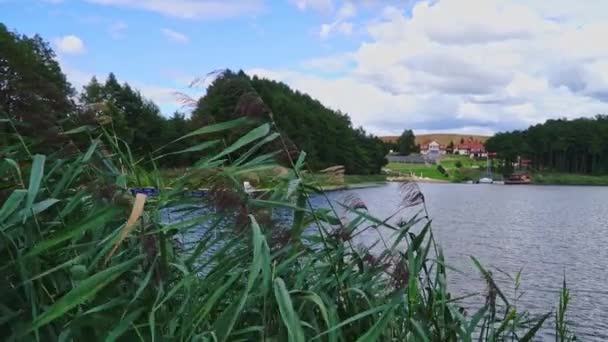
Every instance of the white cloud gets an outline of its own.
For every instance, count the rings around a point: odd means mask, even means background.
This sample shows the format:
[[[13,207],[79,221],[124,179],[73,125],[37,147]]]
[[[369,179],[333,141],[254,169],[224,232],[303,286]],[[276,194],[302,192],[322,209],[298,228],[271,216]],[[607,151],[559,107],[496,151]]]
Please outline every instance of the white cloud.
[[[335,20],[333,22],[321,25],[319,32],[321,39],[325,39],[329,38],[333,34],[338,34],[342,35],[349,36],[353,33],[353,29],[354,23],[348,20],[356,16],[357,10],[354,4],[350,1],[346,1],[339,9],[337,12]]]
[[[604,0],[587,0],[583,1],[561,0],[554,0],[550,1],[542,0],[514,0],[514,2],[527,6],[539,13],[546,18],[559,20],[574,23],[601,21],[605,21],[608,10],[608,3]]]
[[[312,9],[321,12],[326,12],[324,13],[330,12],[333,8],[333,0],[290,0],[288,1],[298,7],[298,9],[303,10]]]
[[[355,16],[357,12],[357,10],[355,6],[352,2],[348,1],[346,1],[340,8],[338,11],[337,16],[337,20],[342,20],[351,18]]]
[[[153,101],[161,109],[161,113],[169,117],[174,111],[178,110],[182,112],[190,110],[181,100],[181,94],[186,95],[195,100],[201,96],[200,89],[186,87],[182,85],[171,86],[161,85],[151,85],[148,83],[144,83],[135,81],[129,83],[138,90],[139,90],[144,97]]]
[[[545,30],[550,31],[555,25],[548,21],[540,20],[539,16],[527,7],[506,2],[470,0],[463,0],[459,1],[447,0],[434,5],[424,2],[414,7],[413,17],[417,26],[424,31],[429,39],[442,43],[451,44],[484,43],[498,40],[521,39],[529,38],[540,31]]]
[[[377,134],[398,133],[404,128],[414,128],[417,132],[440,131],[484,132],[520,128],[551,118],[589,116],[608,112],[608,44],[602,44],[608,34],[608,25],[600,13],[608,12],[608,1],[590,0],[583,3],[560,0],[549,3],[543,0],[433,0],[418,2],[408,15],[403,7],[386,6],[377,17],[366,24],[367,37],[355,50],[305,61],[306,73],[287,70],[251,70],[256,74],[280,80],[307,93],[334,108],[349,113],[356,125],[362,125]],[[336,23],[355,21],[356,11],[336,11],[334,22],[325,25],[319,32],[326,38],[337,32]],[[324,72],[340,71],[340,77]]]
[[[350,76],[328,79],[298,72],[283,70],[252,69],[246,71],[250,74],[282,81],[299,90],[307,93],[319,100],[328,107],[348,113],[351,117],[355,125],[363,125],[367,129],[378,134],[390,134],[395,133],[401,129],[399,125],[406,120],[411,124],[419,125],[428,121],[428,113],[434,113],[436,122],[446,118],[457,109],[457,104],[450,96],[436,95],[422,95],[418,96],[396,95],[384,91],[367,82],[362,82]]]
[[[89,72],[78,69],[59,59],[62,71],[66,74],[68,80],[76,90],[80,91],[80,89],[90,81],[94,74]]]
[[[58,52],[64,54],[82,54],[86,52],[85,46],[82,40],[78,37],[74,35],[68,35],[54,39],[54,44]]]
[[[152,84],[135,80],[129,80],[119,79],[119,83],[128,82],[135,90],[140,91],[143,96],[153,101],[161,110],[162,114],[169,116],[176,110],[184,111],[183,105],[180,101],[179,97],[176,93],[184,93],[189,95],[194,98],[200,97],[200,90],[188,88],[186,84],[176,80],[172,86],[160,85]],[[68,80],[76,90],[80,92],[85,85],[87,85],[94,76],[101,82],[105,82],[108,72],[93,72],[77,68],[60,57],[58,59],[62,70],[66,75]]]
[[[257,13],[262,9],[263,0],[164,0],[87,0],[88,2],[103,5],[132,8],[156,12],[168,16],[189,19],[221,19]]]
[[[351,35],[353,31],[353,23],[349,22],[336,22],[329,24],[322,24],[319,34],[322,39],[327,39],[330,35],[335,33],[347,36]]]
[[[315,58],[303,62],[302,66],[309,69],[314,69],[323,72],[343,72],[348,70],[355,61],[355,55],[352,53],[345,53],[337,55],[325,57]]]
[[[184,34],[167,28],[162,28],[164,29],[161,29],[162,34],[171,41],[181,44],[187,44],[189,41],[189,37]]]
[[[177,90],[173,88],[169,87],[157,86],[137,86],[137,84],[133,85],[147,98],[151,100],[155,103],[160,106],[169,106],[176,105],[177,103],[175,94]]]

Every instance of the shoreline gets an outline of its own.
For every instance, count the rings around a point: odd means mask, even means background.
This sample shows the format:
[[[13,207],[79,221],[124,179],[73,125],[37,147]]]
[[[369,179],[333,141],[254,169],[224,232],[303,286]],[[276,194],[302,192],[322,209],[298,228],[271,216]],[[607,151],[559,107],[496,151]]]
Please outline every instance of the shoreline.
[[[435,183],[446,184],[455,183],[448,180],[444,180],[425,177],[410,177],[398,176],[396,177],[387,177],[387,181],[390,182],[405,182],[426,183]]]
[[[389,182],[385,181],[386,182],[369,182],[357,183],[338,185],[332,185],[320,186],[320,189],[325,192],[348,190],[360,189],[378,187],[384,185],[385,185]]]

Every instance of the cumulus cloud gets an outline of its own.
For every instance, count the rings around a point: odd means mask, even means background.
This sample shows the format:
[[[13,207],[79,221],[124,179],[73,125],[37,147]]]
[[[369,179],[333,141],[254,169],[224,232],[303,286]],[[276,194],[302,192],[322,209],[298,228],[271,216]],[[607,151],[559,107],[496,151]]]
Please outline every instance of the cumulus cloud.
[[[325,39],[329,38],[333,34],[337,34],[346,36],[350,36],[353,32],[354,24],[348,20],[356,16],[357,10],[356,6],[350,1],[345,1],[339,9],[336,14],[335,20],[333,22],[321,25],[319,33],[321,39]]]
[[[599,13],[607,13],[608,2],[590,0],[583,5],[576,2],[557,0],[549,5],[545,0],[432,0],[419,2],[410,10],[402,6],[387,6],[365,25],[367,36],[354,50],[331,56],[321,56],[303,63],[307,73],[290,70],[253,70],[257,74],[283,81],[308,93],[334,108],[349,113],[356,125],[362,125],[377,134],[395,134],[406,128],[413,128],[419,132],[437,131],[490,132],[524,127],[551,118],[589,116],[608,112],[608,45],[602,43],[608,32],[608,25]],[[351,12],[345,11],[342,20],[354,21]],[[332,69],[341,71],[338,78],[334,74],[323,76]],[[335,32],[327,28],[327,37]]]
[[[85,46],[82,40],[78,36],[72,35],[68,35],[61,37],[54,39],[54,44],[58,52],[64,54],[82,54],[86,52]]]
[[[169,1],[159,0],[87,0],[88,2],[103,5],[138,9],[150,11],[162,14],[168,16],[189,19],[221,19],[256,13],[262,9],[263,0],[232,0],[228,1],[222,0],[173,0]]]
[[[319,34],[322,39],[327,39],[330,35],[334,34],[339,34],[347,36],[351,35],[353,31],[353,23],[349,22],[336,22],[328,24],[324,24],[321,26]]]
[[[164,29],[161,29],[162,34],[171,41],[181,44],[187,44],[189,41],[189,37],[184,34],[167,28],[162,28]]]
[[[338,72],[343,72],[347,71],[354,65],[355,59],[355,55],[352,53],[343,53],[341,54],[324,57],[314,58],[303,62],[302,65],[305,68],[323,72],[333,73]]]

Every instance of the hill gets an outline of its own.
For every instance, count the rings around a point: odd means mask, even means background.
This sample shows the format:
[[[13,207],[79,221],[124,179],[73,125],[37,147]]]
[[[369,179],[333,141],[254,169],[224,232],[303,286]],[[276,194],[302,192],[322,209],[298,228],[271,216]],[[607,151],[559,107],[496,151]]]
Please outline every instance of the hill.
[[[215,80],[209,87],[205,96],[200,99],[192,117],[195,122],[213,121],[220,122],[233,119],[238,116],[245,116],[265,120],[270,111],[279,130],[293,142],[299,150],[307,152],[307,165],[314,170],[319,170],[336,165],[343,165],[348,174],[375,174],[380,172],[382,166],[386,164],[386,150],[380,139],[367,133],[361,128],[354,128],[348,115],[328,108],[308,95],[292,89],[287,84],[256,77],[250,77],[242,71],[234,72],[228,70]]]
[[[440,133],[435,134],[424,134],[416,135],[416,144],[420,145],[425,144],[434,140],[443,145],[448,145],[451,141],[457,144],[463,139],[465,140],[472,139],[480,141],[484,143],[491,137],[487,136],[477,135],[460,134]],[[379,138],[386,143],[396,143],[399,136],[384,136]]]

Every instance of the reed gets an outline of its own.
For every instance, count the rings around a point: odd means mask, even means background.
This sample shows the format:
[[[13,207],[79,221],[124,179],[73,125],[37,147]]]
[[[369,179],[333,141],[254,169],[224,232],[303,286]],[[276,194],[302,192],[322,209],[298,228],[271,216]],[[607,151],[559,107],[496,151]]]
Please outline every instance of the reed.
[[[281,151],[262,152],[264,147],[279,138],[268,123],[254,124],[242,119],[203,127],[187,136],[197,136],[202,143],[177,153],[195,153],[201,157],[195,165],[167,179],[155,168],[155,161],[163,157],[163,148],[140,160],[135,159],[127,146],[103,126],[79,128],[63,134],[89,142],[73,154],[60,150],[48,155],[30,154],[34,145],[22,136],[19,143],[1,149],[0,178],[3,198],[0,213],[0,339],[10,341],[263,341],[374,341],[379,340],[446,341],[531,341],[551,314],[534,317],[512,305],[492,279],[491,273],[473,259],[488,287],[485,301],[476,312],[466,312],[455,295],[448,291],[449,267],[434,237],[421,192],[414,184],[404,186],[402,209],[387,218],[377,218],[366,210],[365,199],[356,198],[319,208],[311,206],[311,196],[324,196],[314,181],[300,176],[305,169],[305,153],[298,154],[290,169],[264,193],[253,196],[243,189],[243,175],[278,167],[273,160]],[[209,143],[211,134],[237,129],[247,132],[233,143]],[[564,319],[569,296],[565,288],[560,301],[556,330],[561,337],[569,333]],[[188,196],[197,177],[212,185],[207,200]],[[379,241],[372,246],[357,246],[357,235],[377,232]],[[158,196],[132,196],[129,189],[148,186],[161,189]],[[167,210],[196,213],[177,221],[164,220]],[[418,215],[398,220],[404,208],[419,207]],[[186,245],[184,237],[197,233],[201,238]],[[288,220],[273,220],[273,213],[287,213]]]

